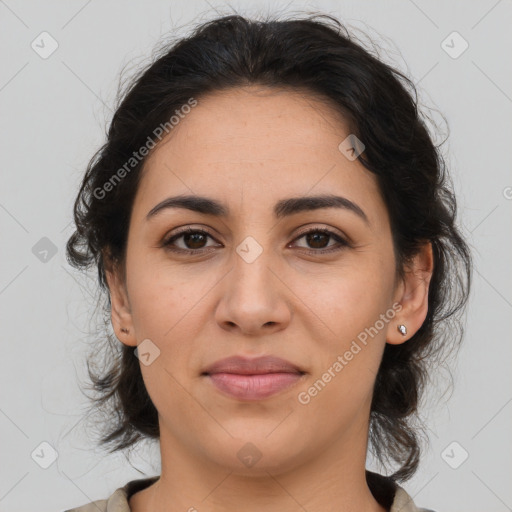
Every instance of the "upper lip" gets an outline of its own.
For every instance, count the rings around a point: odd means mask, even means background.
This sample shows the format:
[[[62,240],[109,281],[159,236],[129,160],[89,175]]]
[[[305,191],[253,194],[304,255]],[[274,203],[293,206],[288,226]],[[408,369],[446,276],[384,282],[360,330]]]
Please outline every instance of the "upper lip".
[[[298,366],[284,359],[274,356],[263,356],[255,358],[249,358],[242,356],[234,356],[219,360],[208,366],[204,369],[203,374],[227,373],[248,375],[274,373],[304,373]]]

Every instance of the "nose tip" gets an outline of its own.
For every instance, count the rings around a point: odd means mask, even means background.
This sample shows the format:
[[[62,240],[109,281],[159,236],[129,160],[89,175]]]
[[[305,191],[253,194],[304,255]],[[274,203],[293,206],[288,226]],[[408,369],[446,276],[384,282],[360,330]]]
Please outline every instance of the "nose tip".
[[[284,328],[289,322],[291,317],[290,302],[286,296],[288,289],[276,275],[268,263],[269,252],[263,250],[254,261],[248,261],[240,254],[235,265],[222,281],[222,285],[218,292],[219,301],[215,315],[217,323],[224,329],[231,331],[238,329],[245,334],[253,336],[268,334]]]

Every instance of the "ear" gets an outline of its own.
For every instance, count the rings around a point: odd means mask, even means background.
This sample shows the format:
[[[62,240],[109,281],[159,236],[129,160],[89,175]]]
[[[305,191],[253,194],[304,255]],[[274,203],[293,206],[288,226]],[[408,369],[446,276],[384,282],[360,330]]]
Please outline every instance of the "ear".
[[[123,267],[112,263],[111,259],[107,256],[104,256],[106,278],[110,294],[111,310],[111,320],[114,331],[118,339],[124,344],[130,346],[137,346],[128,294],[127,294]]]
[[[430,282],[433,271],[433,258],[432,243],[426,242],[422,245],[420,250],[406,266],[404,278],[400,280],[400,283],[395,293],[395,301],[401,303],[402,309],[395,316],[394,321],[388,331],[386,342],[392,344],[400,344],[408,340],[419,330],[427,315],[428,311],[428,295]],[[401,334],[396,327],[401,324],[405,325],[407,330],[407,335]]]

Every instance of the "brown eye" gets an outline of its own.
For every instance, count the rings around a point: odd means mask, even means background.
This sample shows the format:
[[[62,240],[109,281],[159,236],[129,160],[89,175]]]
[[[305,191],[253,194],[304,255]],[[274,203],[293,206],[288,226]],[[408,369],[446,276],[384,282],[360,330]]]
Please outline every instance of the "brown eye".
[[[328,244],[330,237],[331,236],[321,232],[312,232],[305,235],[307,242],[311,247],[318,249],[322,249],[326,247],[326,243]]]
[[[198,249],[202,248],[202,243],[203,245],[208,237],[204,233],[187,233],[183,235],[182,234],[185,245],[188,247],[186,248]]]
[[[321,228],[315,228],[303,233],[294,240],[306,239],[307,247],[314,249],[306,252],[314,254],[318,254],[327,253],[340,250],[349,245],[350,244],[337,234],[327,229]],[[329,239],[334,239],[337,243],[329,246]]]
[[[162,247],[174,252],[184,254],[199,254],[206,251],[211,248],[216,247],[216,244],[207,246],[208,238],[214,240],[212,236],[206,231],[199,229],[188,228],[178,233],[171,236],[162,243]],[[294,240],[304,239],[307,244],[305,248],[310,248],[306,253],[319,255],[341,250],[350,244],[337,234],[325,228],[315,228],[305,232]],[[329,244],[330,240],[334,240],[335,244]],[[297,245],[298,248],[304,248],[304,246]],[[181,240],[181,247],[177,242]]]
[[[209,248],[206,245],[208,238],[214,239],[209,233],[203,230],[189,228],[173,235],[162,243],[162,246],[170,250],[177,252],[181,252],[190,254],[199,253],[204,249]],[[176,241],[180,240],[181,238],[184,246],[180,247],[176,245]]]

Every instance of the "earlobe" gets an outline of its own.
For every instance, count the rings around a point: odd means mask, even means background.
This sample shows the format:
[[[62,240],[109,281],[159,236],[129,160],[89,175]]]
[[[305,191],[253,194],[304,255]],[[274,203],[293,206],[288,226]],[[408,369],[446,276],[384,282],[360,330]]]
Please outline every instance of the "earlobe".
[[[137,346],[134,330],[130,306],[125,284],[121,278],[119,269],[111,267],[105,270],[105,274],[110,294],[111,312],[111,320],[114,332],[119,340],[124,344],[130,346]]]
[[[426,242],[412,259],[410,263],[407,264],[402,282],[398,288],[396,300],[400,303],[402,307],[399,313],[395,317],[395,327],[391,328],[387,334],[386,342],[392,344],[399,344],[403,343],[409,339],[419,330],[427,315],[428,311],[428,301],[429,287],[433,272],[434,264],[432,246],[431,242]]]

